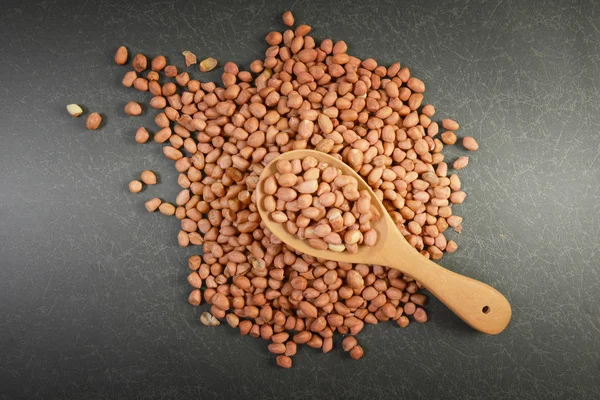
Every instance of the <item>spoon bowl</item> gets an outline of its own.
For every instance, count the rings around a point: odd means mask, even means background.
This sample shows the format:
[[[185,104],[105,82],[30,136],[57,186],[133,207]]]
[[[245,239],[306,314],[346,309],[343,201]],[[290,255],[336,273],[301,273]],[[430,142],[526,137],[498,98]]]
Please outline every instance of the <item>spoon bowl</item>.
[[[503,295],[489,285],[445,269],[422,255],[408,243],[396,226],[382,203],[369,186],[354,170],[342,161],[327,154],[313,150],[294,150],[280,155],[269,163],[262,172],[256,190],[257,208],[266,227],[283,242],[289,246],[303,253],[319,258],[341,262],[371,264],[375,264],[397,269],[417,280],[460,318],[475,329],[488,334],[496,334],[502,332],[509,323],[511,316],[511,306]],[[367,190],[371,198],[371,203],[381,213],[381,219],[371,222],[371,226],[377,233],[377,242],[373,247],[358,245],[358,252],[353,254],[346,251],[338,252],[330,250],[322,250],[311,247],[308,242],[287,231],[284,225],[271,219],[264,207],[264,180],[277,172],[276,163],[280,160],[304,159],[310,155],[319,161],[341,170],[344,175],[352,176],[358,180],[358,190]]]

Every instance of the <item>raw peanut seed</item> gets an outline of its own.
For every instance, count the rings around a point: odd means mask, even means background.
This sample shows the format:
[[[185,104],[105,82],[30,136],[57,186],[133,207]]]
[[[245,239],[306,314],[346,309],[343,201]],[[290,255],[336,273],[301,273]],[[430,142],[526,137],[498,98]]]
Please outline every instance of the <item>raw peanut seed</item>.
[[[175,210],[176,210],[175,206],[169,203],[161,203],[159,207],[159,210],[162,214],[170,216],[175,214]]]
[[[200,320],[203,325],[208,326],[216,326],[220,325],[220,322],[215,316],[208,312],[203,312],[200,317]]]
[[[289,357],[285,355],[280,355],[276,357],[276,362],[279,367],[286,369],[288,369],[292,367],[292,359]]]
[[[468,165],[469,159],[467,156],[462,156],[455,160],[453,164],[453,168],[456,170],[459,170],[466,167]]]
[[[143,127],[141,127],[136,131],[135,138],[136,142],[140,144],[142,144],[147,142],[149,138],[149,134],[147,130]]]
[[[455,131],[459,130],[459,124],[455,121],[451,119],[443,119],[442,121],[442,125],[444,129],[451,131]]]
[[[348,336],[343,339],[342,343],[342,347],[344,351],[348,352],[355,348],[358,344],[356,338],[353,336]]]
[[[159,55],[152,59],[151,63],[151,67],[152,71],[159,71],[163,70],[166,66],[167,65],[167,61],[165,57],[161,55]]]
[[[128,49],[124,46],[120,46],[115,53],[114,59],[115,63],[119,65],[123,65],[127,63],[128,53]]]
[[[144,170],[141,174],[141,181],[144,183],[148,185],[152,185],[156,184],[157,180],[156,176],[153,171],[148,170]]]
[[[135,71],[140,72],[144,71],[147,67],[147,59],[144,55],[140,54],[136,54],[132,62],[132,65]]]
[[[195,306],[199,306],[200,305],[202,301],[202,297],[200,289],[195,289],[190,292],[190,293],[188,297],[188,301],[191,305]]]
[[[187,51],[183,51],[182,54],[184,56],[185,62],[188,67],[197,63],[197,58],[195,54],[190,51],[186,50]]]
[[[130,102],[125,105],[124,110],[127,115],[132,116],[137,116],[141,115],[142,111],[142,108],[140,104],[135,102]]]
[[[96,112],[95,112],[91,114],[86,118],[86,128],[89,130],[97,130],[100,126],[102,122],[102,118],[100,114]]]
[[[283,21],[285,25],[289,27],[293,26],[294,22],[294,17],[291,11],[287,11],[283,13],[282,18]]]
[[[464,148],[471,151],[475,151],[478,150],[479,146],[477,142],[474,138],[470,137],[464,137],[463,140],[463,147],[466,147]]]
[[[158,198],[153,198],[145,203],[145,205],[146,209],[150,212],[154,212],[160,205],[161,204],[161,200]]]
[[[442,133],[441,137],[444,144],[449,145],[453,145],[457,140],[456,134],[454,132],[450,131],[445,131],[447,132]]]
[[[209,57],[200,62],[200,67],[199,67],[201,72],[207,72],[212,70],[217,66],[218,62],[215,58]]]
[[[66,106],[67,110],[72,117],[78,117],[83,114],[83,110],[79,105],[75,104],[70,104]]]
[[[128,71],[124,76],[122,80],[122,85],[126,87],[132,87],[134,83],[137,78],[137,74],[136,71]]]
[[[141,191],[143,186],[141,181],[136,180],[134,180],[129,183],[129,191],[132,193],[137,193]]]
[[[354,360],[358,360],[363,356],[364,352],[361,346],[360,345],[356,345],[351,351],[350,349],[350,355]]]
[[[178,75],[177,67],[173,65],[169,65],[165,67],[164,72],[166,77],[173,78]]]

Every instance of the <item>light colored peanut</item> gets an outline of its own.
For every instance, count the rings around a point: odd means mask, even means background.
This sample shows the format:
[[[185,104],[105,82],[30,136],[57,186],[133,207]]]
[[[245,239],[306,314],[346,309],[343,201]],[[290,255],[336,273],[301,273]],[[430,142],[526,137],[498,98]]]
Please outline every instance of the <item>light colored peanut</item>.
[[[200,62],[199,68],[201,72],[207,72],[212,70],[217,67],[218,62],[215,58],[211,57],[209,57]]]
[[[78,117],[83,114],[83,110],[79,105],[75,104],[70,104],[66,106],[68,113],[73,117]]]

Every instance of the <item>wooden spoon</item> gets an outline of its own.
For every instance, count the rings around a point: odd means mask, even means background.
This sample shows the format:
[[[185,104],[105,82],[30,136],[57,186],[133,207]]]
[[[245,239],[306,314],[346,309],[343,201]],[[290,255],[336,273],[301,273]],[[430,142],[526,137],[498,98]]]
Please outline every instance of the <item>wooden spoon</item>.
[[[375,264],[394,268],[414,278],[419,282],[459,317],[476,330],[489,334],[498,334],[506,328],[511,317],[511,307],[506,298],[491,286],[448,270],[424,257],[405,240],[381,202],[368,185],[355,171],[343,162],[324,153],[312,150],[296,150],[282,154],[270,162],[261,174],[256,191],[257,206],[262,219],[268,229],[287,245],[301,252],[319,258],[342,262],[354,263]],[[280,160],[304,159],[309,156],[342,170],[343,174],[355,177],[358,181],[359,190],[368,190],[371,196],[371,202],[379,211],[382,217],[377,221],[372,221],[370,226],[378,232],[378,241],[374,247],[359,246],[356,254],[315,249],[305,241],[289,233],[282,224],[273,221],[262,205],[265,195],[263,187],[265,179],[276,173],[276,162]]]

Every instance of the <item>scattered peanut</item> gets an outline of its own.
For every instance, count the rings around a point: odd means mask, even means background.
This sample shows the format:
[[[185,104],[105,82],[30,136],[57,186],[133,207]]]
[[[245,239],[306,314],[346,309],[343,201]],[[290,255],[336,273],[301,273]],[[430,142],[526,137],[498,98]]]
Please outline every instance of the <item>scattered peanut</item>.
[[[455,121],[451,119],[443,119],[442,121],[442,125],[444,129],[451,131],[455,131],[459,130],[459,124]]]
[[[148,185],[152,185],[156,184],[157,180],[155,173],[149,170],[143,170],[141,174],[141,181],[146,184]]]
[[[164,72],[166,77],[173,78],[178,75],[177,67],[173,65],[169,65],[165,67]]]
[[[102,122],[102,118],[100,114],[96,112],[95,112],[87,116],[86,123],[86,128],[89,130],[97,130],[100,126]]]
[[[356,345],[351,351],[350,349],[350,355],[354,360],[358,360],[363,356],[364,352],[361,346],[360,345]]]
[[[142,108],[140,104],[135,102],[130,102],[125,105],[124,110],[125,113],[130,116],[137,116],[141,115],[142,111]]]
[[[456,143],[457,139],[456,135],[454,132],[450,131],[447,131],[443,133],[442,132],[441,136],[443,143],[447,145],[452,145]]]
[[[356,338],[353,336],[348,336],[343,339],[342,343],[342,347],[344,351],[348,352],[350,351],[358,345]]]
[[[447,243],[445,250],[446,252],[451,253],[455,252],[457,250],[458,246],[455,241],[451,240],[450,239]]]
[[[163,70],[166,66],[167,65],[167,61],[165,56],[160,55],[155,57],[154,57],[151,62],[151,67],[152,71],[156,71],[155,72]]]
[[[169,203],[164,202],[166,203],[161,203],[159,207],[159,211],[163,214],[169,216],[174,215],[176,210],[175,206]]]
[[[238,316],[232,313],[230,313],[226,315],[226,320],[230,326],[230,327],[235,328],[237,328],[239,324],[240,321]]]
[[[132,65],[135,71],[139,73],[140,72],[144,71],[147,67],[147,57],[141,54],[136,54],[132,62]]]
[[[282,39],[282,35],[280,32],[274,31],[268,34],[265,39],[268,44],[272,46],[274,45],[278,45],[281,43]]]
[[[124,46],[120,46],[117,50],[115,54],[114,59],[115,63],[119,65],[123,65],[127,63],[128,53],[128,49]]]
[[[70,104],[66,106],[68,113],[73,117],[78,117],[83,114],[83,110],[79,105],[75,104]]]
[[[419,307],[414,311],[413,318],[418,322],[423,323],[427,321],[427,315],[424,309]]]
[[[410,321],[407,317],[403,315],[402,317],[401,315],[397,321],[397,323],[400,327],[404,328],[408,326],[410,322]]]
[[[187,51],[183,51],[182,54],[184,57],[185,62],[188,67],[197,63],[197,58],[195,54],[190,51],[186,50]]]
[[[191,305],[195,306],[199,306],[201,304],[202,300],[202,295],[200,289],[195,289],[190,292],[190,293],[188,297],[188,301]]]
[[[201,72],[207,72],[212,70],[217,66],[218,62],[215,58],[209,57],[200,62],[200,64],[199,68]]]
[[[464,168],[468,165],[469,159],[470,158],[466,156],[462,156],[460,157],[454,161],[453,166],[453,167],[455,170],[459,170]]]
[[[200,317],[200,319],[201,323],[207,326],[216,326],[220,325],[220,322],[215,316],[208,312],[203,312]]]
[[[142,182],[141,182],[137,180],[134,180],[129,183],[129,191],[132,193],[137,193],[141,191],[142,189]]]
[[[149,134],[147,130],[143,127],[141,127],[136,131],[135,138],[136,142],[140,144],[142,144],[147,142],[149,138]]]
[[[475,151],[478,150],[479,146],[477,142],[474,138],[470,137],[464,137],[463,140],[463,147],[466,147],[464,148],[471,151]]]
[[[283,21],[286,26],[291,27],[293,26],[294,22],[294,17],[291,11],[287,11],[283,13],[282,18]]]
[[[279,355],[281,356],[277,356],[276,361],[277,365],[282,368],[288,369],[292,367],[292,359],[289,357],[285,355]]]
[[[148,212],[153,212],[160,206],[161,202],[162,201],[158,198],[153,198],[145,203],[145,206]]]
[[[122,80],[122,82],[123,86],[128,87],[132,87],[134,83],[137,78],[137,74],[136,71],[128,71],[124,76]]]

